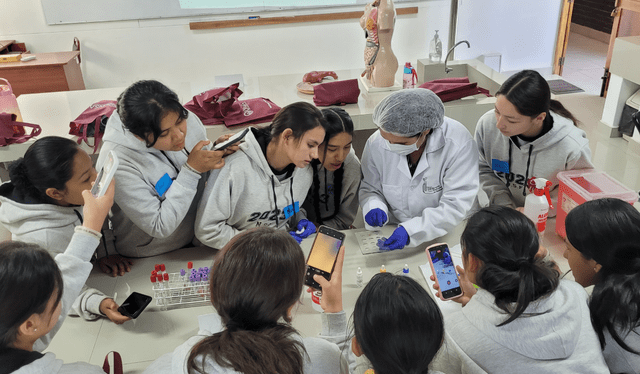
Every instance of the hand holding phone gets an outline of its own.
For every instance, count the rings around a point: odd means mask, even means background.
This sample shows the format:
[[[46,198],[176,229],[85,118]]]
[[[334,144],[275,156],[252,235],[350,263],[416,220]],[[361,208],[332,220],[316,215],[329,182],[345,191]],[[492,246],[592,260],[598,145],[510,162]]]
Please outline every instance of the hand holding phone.
[[[91,189],[91,193],[96,197],[102,197],[112,180],[119,165],[119,160],[116,154],[112,150],[108,154],[107,159],[103,165]]]
[[[223,150],[242,140],[250,130],[250,128],[245,128],[245,129],[239,132],[232,136],[227,140],[221,143],[215,145],[213,148],[214,151]]]
[[[458,298],[464,294],[460,285],[460,281],[450,252],[446,243],[438,243],[429,246],[426,250],[432,272],[434,276],[434,281],[438,286],[441,300],[448,300]]]
[[[322,289],[320,285],[313,278],[314,275],[320,275],[329,281],[331,280],[331,275],[334,269],[338,254],[344,240],[345,234],[326,226],[320,226],[308,257],[307,262],[307,270],[305,274],[305,279],[304,284],[318,290]]]
[[[117,310],[123,315],[130,317],[134,319],[138,317],[151,301],[153,297],[136,292],[132,292],[131,294],[123,303]]]

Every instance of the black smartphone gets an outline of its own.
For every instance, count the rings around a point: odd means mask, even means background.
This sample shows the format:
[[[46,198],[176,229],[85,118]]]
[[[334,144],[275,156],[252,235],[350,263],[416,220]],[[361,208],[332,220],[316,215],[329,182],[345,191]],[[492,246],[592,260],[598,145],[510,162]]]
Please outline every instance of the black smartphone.
[[[245,136],[250,130],[250,128],[245,128],[245,129],[240,132],[239,132],[232,136],[227,140],[212,147],[214,151],[223,150],[229,147],[242,140]]]
[[[457,298],[463,295],[456,269],[447,244],[441,243],[430,245],[426,250],[427,254],[428,254],[432,272],[434,275],[436,283],[440,286],[440,296],[442,300],[447,300]]]
[[[136,292],[132,292],[132,294],[122,303],[118,309],[121,314],[132,318],[133,319],[137,318],[152,300],[151,296],[146,295]]]
[[[326,226],[320,226],[318,230],[307,261],[307,268],[305,276],[305,284],[315,289],[321,290],[321,286],[313,280],[313,276],[318,274],[330,281],[339,250],[345,238],[345,234]]]

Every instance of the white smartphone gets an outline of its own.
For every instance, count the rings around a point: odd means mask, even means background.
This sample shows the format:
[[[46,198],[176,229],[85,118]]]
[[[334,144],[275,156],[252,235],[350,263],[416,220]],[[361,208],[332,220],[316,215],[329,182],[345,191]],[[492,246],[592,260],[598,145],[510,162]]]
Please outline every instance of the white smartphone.
[[[118,158],[114,152],[110,151],[104,164],[97,177],[91,190],[91,193],[96,197],[103,196],[112,180],[115,173],[119,164]]]
[[[432,272],[435,278],[435,282],[440,286],[440,298],[443,300],[447,300],[456,298],[462,296],[463,293],[460,285],[459,278],[448,247],[446,243],[439,243],[429,246],[426,250]]]
[[[245,129],[239,132],[232,136],[227,140],[214,146],[213,149],[214,151],[223,150],[236,143],[242,140],[246,134],[250,131],[250,128],[245,128]]]

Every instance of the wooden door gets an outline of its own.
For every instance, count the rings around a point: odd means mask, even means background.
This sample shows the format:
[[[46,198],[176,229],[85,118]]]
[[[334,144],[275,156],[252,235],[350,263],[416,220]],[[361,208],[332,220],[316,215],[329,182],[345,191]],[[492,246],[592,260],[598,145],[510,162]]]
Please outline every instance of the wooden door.
[[[563,6],[560,19],[554,62],[553,74],[562,75],[562,72],[565,59],[567,46],[568,42],[574,3],[574,0],[563,0]]]

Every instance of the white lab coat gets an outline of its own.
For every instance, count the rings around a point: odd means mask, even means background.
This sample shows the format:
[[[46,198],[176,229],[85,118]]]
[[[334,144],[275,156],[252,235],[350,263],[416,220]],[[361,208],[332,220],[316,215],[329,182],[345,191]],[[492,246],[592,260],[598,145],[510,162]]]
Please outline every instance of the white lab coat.
[[[477,147],[469,131],[458,121],[445,117],[443,125],[428,135],[426,148],[420,159],[413,177],[410,173],[406,156],[401,156],[388,150],[379,131],[375,132],[367,141],[363,152],[362,163],[363,180],[359,192],[359,197],[363,215],[376,208],[382,209],[388,215],[388,222],[399,224],[405,228],[410,237],[409,246],[415,246],[442,236],[450,231],[462,221],[472,206],[477,194],[479,182]],[[365,223],[365,227],[370,230],[375,228]]]

